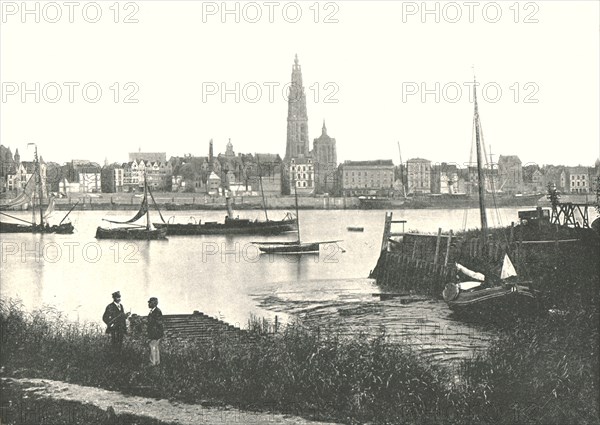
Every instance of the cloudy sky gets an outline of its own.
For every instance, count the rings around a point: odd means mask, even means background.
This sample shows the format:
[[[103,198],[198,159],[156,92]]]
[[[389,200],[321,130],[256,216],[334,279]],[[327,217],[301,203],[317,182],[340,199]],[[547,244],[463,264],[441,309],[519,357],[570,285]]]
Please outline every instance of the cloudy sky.
[[[597,1],[465,2],[340,1],[336,2],[229,2],[163,1],[50,3],[30,2],[24,11],[21,2],[3,1],[0,35],[0,76],[2,84],[0,143],[20,150],[23,160],[33,156],[26,143],[35,142],[45,159],[60,162],[76,159],[126,161],[129,151],[167,151],[167,157],[186,154],[206,155],[211,137],[217,152],[223,151],[230,137],[236,152],[260,152],[285,153],[287,107],[285,93],[296,53],[302,67],[308,107],[310,140],[320,135],[323,119],[337,143],[339,161],[350,159],[399,159],[397,141],[401,146],[403,159],[418,157],[460,163],[468,162],[471,140],[473,107],[470,91],[475,69],[485,141],[494,154],[518,155],[524,163],[592,165],[600,152],[599,119],[599,7]]]

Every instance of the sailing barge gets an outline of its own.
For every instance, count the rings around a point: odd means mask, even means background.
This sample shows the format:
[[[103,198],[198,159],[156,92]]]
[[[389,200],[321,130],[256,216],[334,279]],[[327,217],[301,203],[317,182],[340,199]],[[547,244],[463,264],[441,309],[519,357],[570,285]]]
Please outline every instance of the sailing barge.
[[[203,235],[277,235],[288,232],[296,231],[297,221],[289,212],[282,220],[269,220],[268,216],[266,221],[243,219],[234,217],[230,198],[227,198],[227,205],[228,213],[223,223],[216,222],[192,223],[183,224],[175,223],[152,223],[158,229],[166,229],[167,235],[186,235],[190,236]]]
[[[53,214],[55,207],[55,201],[54,197],[50,197],[48,205],[44,212],[42,206],[42,201],[44,197],[43,188],[37,149],[35,145],[34,160],[34,172],[19,195],[9,203],[0,206],[2,210],[23,207],[30,204],[32,208],[32,220],[31,222],[0,211],[0,215],[17,221],[20,223],[0,221],[0,233],[40,233],[47,234],[51,233],[62,234],[72,234],[74,231],[74,227],[70,221],[64,222],[77,204],[76,204],[67,212],[58,225],[50,225],[48,222],[49,217]],[[39,210],[39,223],[37,223],[36,214]],[[38,203],[36,207],[36,195]]]
[[[148,195],[150,195],[151,199],[161,218],[165,222],[151,192],[147,185],[146,176],[144,172],[144,194],[140,208],[136,215],[129,220],[122,222],[103,219],[108,222],[121,225],[126,224],[126,227],[112,228],[106,228],[98,227],[95,236],[98,239],[140,240],[166,240],[167,228],[152,228],[149,215],[149,208]],[[144,216],[146,217],[146,226],[133,224]]]

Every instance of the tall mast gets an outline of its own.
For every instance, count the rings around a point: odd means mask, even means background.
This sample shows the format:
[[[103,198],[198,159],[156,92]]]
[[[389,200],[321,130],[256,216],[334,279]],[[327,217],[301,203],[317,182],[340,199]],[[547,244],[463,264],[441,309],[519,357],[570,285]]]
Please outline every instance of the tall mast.
[[[400,145],[399,141],[397,142],[399,154],[400,168],[400,180],[402,187],[403,191],[403,195],[406,200],[406,196],[407,198],[406,188],[404,184],[403,175],[403,163],[401,153]]]
[[[31,143],[35,146],[34,151],[34,171],[36,180],[36,184],[38,188],[39,204],[40,226],[44,225],[43,217],[42,202],[43,198],[42,181],[41,176],[40,165],[38,157],[37,146],[35,143]]]
[[[295,201],[295,205],[297,221],[297,227],[298,243],[300,243],[300,223],[299,219],[298,202],[297,192],[296,185],[296,181],[294,178],[294,187]]]
[[[262,179],[262,171],[260,165],[258,154],[256,154],[258,168],[259,176],[259,181],[262,199],[263,207],[266,219],[266,221],[269,221],[268,216],[265,199],[264,194]]]
[[[144,197],[143,202],[145,203],[146,209],[146,229],[149,231],[150,227],[149,206],[147,198],[147,187],[146,172],[144,169]]]
[[[483,167],[483,161],[480,136],[481,137],[479,114],[478,113],[478,107],[476,93],[476,80],[473,88],[474,92],[474,122],[476,141],[477,162],[478,176],[479,207],[480,211],[481,225],[482,241],[484,247],[487,240],[487,232],[488,228],[487,221],[485,203],[485,179]]]

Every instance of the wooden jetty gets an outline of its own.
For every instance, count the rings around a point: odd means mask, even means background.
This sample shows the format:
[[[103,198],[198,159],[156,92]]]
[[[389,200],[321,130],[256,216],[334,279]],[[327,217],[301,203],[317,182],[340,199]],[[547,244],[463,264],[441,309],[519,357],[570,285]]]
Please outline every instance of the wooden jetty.
[[[559,224],[546,224],[552,229],[556,229],[556,238],[547,240],[524,240],[524,236],[534,232],[525,225],[515,226],[514,221],[509,228],[495,229],[496,237],[490,236],[484,245],[479,232],[472,232],[456,235],[451,231],[445,232],[440,228],[436,234],[408,233],[395,233],[392,229],[393,223],[405,223],[405,220],[393,220],[392,212],[387,212],[386,216],[380,255],[375,268],[370,272],[370,277],[376,279],[379,286],[383,288],[382,292],[391,294],[406,293],[424,295],[440,298],[446,283],[452,281],[456,275],[456,262],[477,270],[488,268],[501,263],[505,253],[510,253],[518,274],[533,282],[533,287],[542,287],[544,278],[548,272],[547,259],[552,258],[555,264],[562,264],[565,254],[581,245],[580,233],[587,229],[571,228],[568,237],[558,237]],[[397,242],[393,238],[402,235],[402,242]]]

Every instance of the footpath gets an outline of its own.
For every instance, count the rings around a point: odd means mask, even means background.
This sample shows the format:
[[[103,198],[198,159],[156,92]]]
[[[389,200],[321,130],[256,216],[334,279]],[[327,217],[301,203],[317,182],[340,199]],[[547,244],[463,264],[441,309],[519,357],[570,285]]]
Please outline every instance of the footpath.
[[[26,425],[49,424],[100,424],[104,425],[123,424],[155,425],[240,424],[280,424],[291,425],[310,424],[314,425],[325,424],[294,416],[263,412],[244,411],[226,406],[213,407],[175,402],[168,400],[126,395],[119,392],[46,379],[18,378],[1,377],[2,393],[0,411],[0,424]]]

